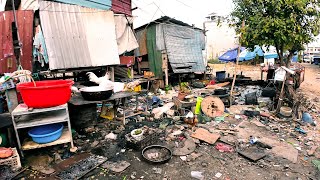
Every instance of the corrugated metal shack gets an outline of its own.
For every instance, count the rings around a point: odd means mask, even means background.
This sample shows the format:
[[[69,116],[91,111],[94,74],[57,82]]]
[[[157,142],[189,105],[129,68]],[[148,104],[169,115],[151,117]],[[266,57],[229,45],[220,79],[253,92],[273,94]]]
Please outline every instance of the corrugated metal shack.
[[[139,48],[135,52],[135,56],[143,56],[147,54],[150,70],[158,77],[162,77],[165,70],[167,68],[171,69],[174,73],[179,73],[204,72],[206,69],[202,52],[205,48],[205,36],[203,30],[196,28],[185,23],[166,16],[165,16],[150,23],[135,29],[139,45]],[[166,57],[168,60],[168,65],[166,62]]]
[[[92,67],[114,65],[120,64],[120,60],[119,55],[129,52],[138,47],[137,41],[131,28],[132,20],[131,0],[94,0],[90,1],[84,0],[52,0],[48,1],[36,0],[21,0],[16,2],[15,7],[17,10],[19,34],[21,38],[22,50],[21,64],[24,69],[32,70],[33,63],[38,62],[37,67],[41,64],[41,70],[47,68],[46,63],[50,70],[57,70],[74,69]],[[17,70],[13,51],[14,41],[12,37],[13,12],[5,11],[0,13],[0,41],[2,45],[0,52],[0,73],[11,72]],[[11,0],[1,2],[2,11],[12,9]]]
[[[14,54],[14,47],[13,26],[14,20],[13,11],[4,11],[0,13],[0,41],[1,45],[0,52],[0,74],[12,72],[17,70],[16,58]],[[20,58],[20,61],[23,68],[28,70],[32,70],[32,54],[33,32],[33,19],[34,15],[33,11],[16,11],[17,15],[18,26],[19,32],[20,42],[22,46],[22,54]]]
[[[47,48],[49,60],[49,65],[50,69],[65,69],[83,67],[88,67],[114,65],[120,63],[116,38],[114,15],[112,11],[102,11],[97,9],[87,8],[75,5],[44,1],[40,2],[40,13],[41,24]],[[47,10],[41,10],[45,8]]]

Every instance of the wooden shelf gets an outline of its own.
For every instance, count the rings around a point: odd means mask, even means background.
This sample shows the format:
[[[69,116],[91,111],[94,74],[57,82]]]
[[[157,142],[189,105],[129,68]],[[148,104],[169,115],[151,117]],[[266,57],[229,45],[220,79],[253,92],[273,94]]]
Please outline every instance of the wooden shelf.
[[[40,144],[36,143],[29,138],[24,141],[22,145],[22,150],[29,150],[39,148],[51,146],[71,142],[71,137],[67,127],[64,127],[62,135],[58,140],[48,143],[44,144]]]
[[[23,128],[32,127],[50,124],[55,123],[63,122],[67,122],[68,120],[68,115],[66,111],[64,110],[58,110],[56,111],[48,112],[35,114],[25,115],[16,120],[16,128],[19,129]]]
[[[62,110],[66,109],[67,105],[68,104],[64,104],[59,106],[47,108],[37,109],[33,109],[30,111],[21,104],[19,104],[14,110],[12,113],[13,116],[27,115],[30,114],[46,112],[49,112],[58,110]]]

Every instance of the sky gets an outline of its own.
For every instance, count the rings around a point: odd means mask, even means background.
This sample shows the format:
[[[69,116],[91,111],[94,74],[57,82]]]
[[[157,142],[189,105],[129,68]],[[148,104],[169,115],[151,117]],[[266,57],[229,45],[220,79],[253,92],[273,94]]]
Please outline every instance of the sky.
[[[139,27],[150,22],[159,18],[165,15],[187,23],[191,25],[195,24],[196,27],[203,28],[203,23],[205,19],[209,14],[214,12],[218,14],[223,16],[227,15],[231,12],[232,8],[232,0],[132,0],[132,7],[138,7],[138,9],[133,11],[133,15],[136,17],[134,23],[134,28]]]

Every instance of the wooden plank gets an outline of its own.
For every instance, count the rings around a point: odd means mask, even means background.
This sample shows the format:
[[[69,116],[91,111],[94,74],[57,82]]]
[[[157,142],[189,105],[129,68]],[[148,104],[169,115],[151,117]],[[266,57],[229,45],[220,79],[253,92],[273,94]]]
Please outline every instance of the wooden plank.
[[[266,153],[262,150],[255,148],[249,148],[247,149],[242,151],[238,151],[239,154],[255,162],[265,157],[266,155]]]
[[[192,137],[206,142],[210,144],[214,144],[220,137],[220,135],[218,134],[210,133],[208,130],[201,128],[197,129],[191,136]]]
[[[57,140],[50,143],[43,144],[39,144],[35,142],[30,139],[29,138],[24,141],[22,146],[22,150],[28,150],[40,148],[45,147],[61,144],[62,144],[66,143],[71,142],[71,137],[67,127],[64,127],[64,129],[61,137]]]

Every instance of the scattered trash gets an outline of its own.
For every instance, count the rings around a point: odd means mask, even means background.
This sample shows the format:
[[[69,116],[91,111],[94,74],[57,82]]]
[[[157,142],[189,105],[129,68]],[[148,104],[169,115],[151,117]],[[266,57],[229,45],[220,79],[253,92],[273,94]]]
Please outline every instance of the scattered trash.
[[[159,168],[154,167],[153,170],[155,174],[162,174],[162,170],[163,169]]]
[[[302,116],[302,121],[310,124],[314,126],[316,126],[316,123],[315,122],[309,113],[303,113]]]
[[[248,148],[244,150],[239,150],[238,153],[243,156],[254,162],[255,162],[265,157],[266,155],[264,151],[260,149],[253,147],[249,148]]]
[[[318,168],[318,171],[320,171],[320,160],[312,160],[312,162],[314,165],[314,166]]]
[[[187,156],[180,156],[180,159],[184,161],[188,160],[187,159]]]
[[[196,171],[191,171],[191,176],[196,179],[200,180],[204,180],[204,176],[201,174],[204,172]]]
[[[223,152],[233,152],[234,151],[233,147],[230,146],[222,143],[217,143],[217,145],[215,147],[218,151]]]
[[[216,173],[215,177],[218,178],[219,178],[223,175],[220,173]]]
[[[107,134],[105,137],[105,139],[116,140],[117,139],[117,135],[111,132],[112,133]]]
[[[190,154],[195,151],[196,147],[196,146],[195,142],[191,139],[189,139],[185,140],[182,144],[183,144],[182,147],[175,147],[173,150],[173,155],[180,156],[184,156]]]
[[[296,127],[295,130],[296,131],[300,133],[301,134],[307,134],[307,132],[299,127]]]
[[[250,144],[255,144],[258,140],[256,137],[250,136],[249,140]]]
[[[109,169],[114,172],[119,173],[123,171],[128,168],[131,164],[129,162],[125,161],[113,162],[108,161],[101,165],[104,168]]]

